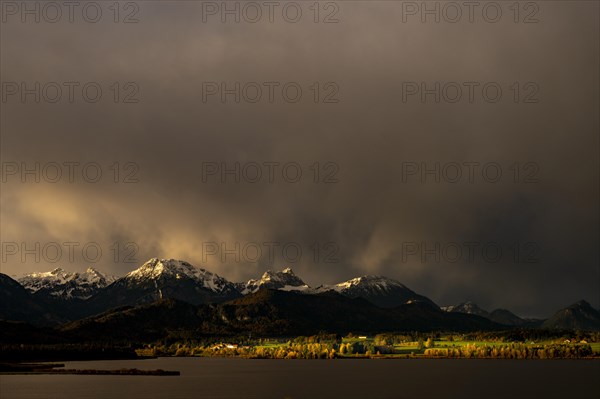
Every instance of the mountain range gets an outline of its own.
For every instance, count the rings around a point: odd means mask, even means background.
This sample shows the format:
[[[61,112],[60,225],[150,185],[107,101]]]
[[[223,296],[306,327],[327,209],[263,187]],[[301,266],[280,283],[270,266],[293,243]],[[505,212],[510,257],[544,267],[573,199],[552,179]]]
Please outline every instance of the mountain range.
[[[152,258],[137,269],[120,278],[105,275],[92,268],[81,274],[57,269],[44,273],[33,273],[16,280],[0,273],[0,319],[26,322],[38,325],[59,325],[71,334],[85,336],[107,328],[128,335],[160,333],[166,328],[193,327],[202,334],[254,332],[258,334],[299,334],[323,331],[453,330],[458,331],[489,330],[510,327],[539,327],[553,329],[600,329],[600,312],[583,300],[559,311],[546,321],[523,319],[503,308],[488,312],[469,302],[442,308],[426,297],[416,293],[398,281],[380,276],[363,276],[333,285],[309,286],[289,268],[279,271],[267,271],[258,279],[252,279],[244,283],[233,283],[218,275],[180,260]],[[156,313],[150,320],[144,319],[151,313]]]
[[[88,299],[100,290],[108,286],[117,279],[113,276],[107,276],[93,268],[89,268],[83,273],[71,273],[59,268],[57,268],[49,272],[39,273],[31,273],[19,279],[18,282],[29,291],[39,296],[49,297],[66,300],[73,299]]]
[[[486,311],[473,302],[468,301],[458,305],[442,307],[442,310],[449,312],[454,312],[477,315],[488,319],[500,324],[509,326],[520,327],[540,327],[543,321],[538,319],[524,319],[518,316],[506,309],[496,309],[491,312]]]

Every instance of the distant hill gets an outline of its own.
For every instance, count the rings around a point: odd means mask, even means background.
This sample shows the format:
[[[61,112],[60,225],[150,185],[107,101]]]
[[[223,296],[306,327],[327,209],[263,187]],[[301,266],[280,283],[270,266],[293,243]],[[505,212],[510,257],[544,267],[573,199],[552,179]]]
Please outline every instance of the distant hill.
[[[480,316],[499,324],[510,327],[515,327],[536,328],[540,327],[543,320],[533,319],[524,319],[518,316],[506,309],[496,309],[491,312],[486,311],[473,302],[468,301],[455,306],[448,306],[441,308],[447,312],[468,314]]]
[[[3,344],[44,344],[63,343],[68,341],[67,337],[59,332],[49,327],[37,327],[24,322],[6,321],[0,320],[0,342]]]
[[[508,310],[504,309],[496,309],[489,314],[488,318],[493,321],[497,323],[509,326],[514,326],[519,327],[526,326],[529,322],[526,320],[521,318]]]
[[[561,329],[596,330],[600,330],[600,311],[592,307],[588,302],[581,300],[565,308],[560,310],[542,324],[542,328],[553,329]]]
[[[29,292],[15,280],[5,274],[0,273],[0,320],[8,320],[23,321],[41,325],[57,324],[63,321],[51,308],[48,304],[40,300],[35,299],[31,293]]]
[[[500,328],[497,324],[480,317],[461,314],[448,314],[427,304],[408,304],[392,309],[380,308],[361,298],[354,299],[332,292],[313,295],[305,295],[295,292],[262,289],[252,294],[221,304],[196,306],[172,299],[162,300],[146,305],[118,309],[69,324],[62,328],[65,333],[85,339],[92,337],[108,339],[157,339],[173,331],[185,330],[201,335],[227,335],[250,334],[261,336],[309,335],[324,331],[336,333],[355,332],[414,331],[447,330],[461,331],[492,330]]]

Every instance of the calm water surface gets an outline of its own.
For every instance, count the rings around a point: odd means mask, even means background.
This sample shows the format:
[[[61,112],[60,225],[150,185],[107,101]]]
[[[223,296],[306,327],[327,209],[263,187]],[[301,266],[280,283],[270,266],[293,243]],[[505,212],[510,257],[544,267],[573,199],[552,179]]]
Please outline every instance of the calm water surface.
[[[559,399],[600,398],[600,361],[590,360],[477,360],[473,359],[451,360],[408,359],[404,360],[263,360],[209,358],[161,358],[148,360],[65,362],[66,368],[111,369],[128,368],[178,370],[182,372],[180,377],[55,375],[0,375],[0,399],[19,398],[68,399],[105,398],[149,399],[158,398],[290,398],[366,398],[461,398],[555,398]]]

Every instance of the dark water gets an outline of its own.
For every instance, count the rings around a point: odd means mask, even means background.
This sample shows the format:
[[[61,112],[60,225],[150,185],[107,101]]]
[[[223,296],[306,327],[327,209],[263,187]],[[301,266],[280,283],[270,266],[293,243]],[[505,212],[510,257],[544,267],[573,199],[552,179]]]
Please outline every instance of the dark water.
[[[13,375],[0,377],[0,395],[1,399],[18,398],[70,399],[107,398],[182,398],[363,398],[367,399],[384,398],[555,398],[559,399],[600,398],[600,361],[586,360],[438,360],[260,360],[205,358],[162,358],[153,360],[119,361],[67,362],[66,368],[86,368],[109,369],[128,368],[178,370],[182,372],[180,377],[53,375]]]

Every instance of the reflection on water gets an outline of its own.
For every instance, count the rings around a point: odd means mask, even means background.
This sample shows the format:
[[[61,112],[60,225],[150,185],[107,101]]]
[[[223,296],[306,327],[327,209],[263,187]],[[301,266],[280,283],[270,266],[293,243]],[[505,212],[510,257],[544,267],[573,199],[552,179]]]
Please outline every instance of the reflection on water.
[[[151,399],[156,398],[291,398],[429,398],[555,398],[559,399],[600,398],[600,385],[593,381],[600,373],[600,360],[556,360],[540,361],[455,359],[373,360],[262,360],[203,358],[162,358],[146,360],[67,362],[65,368],[108,369],[131,368],[177,370],[181,371],[180,377],[63,375],[6,375],[0,377],[0,395],[1,399],[18,398],[70,399],[103,398]]]

